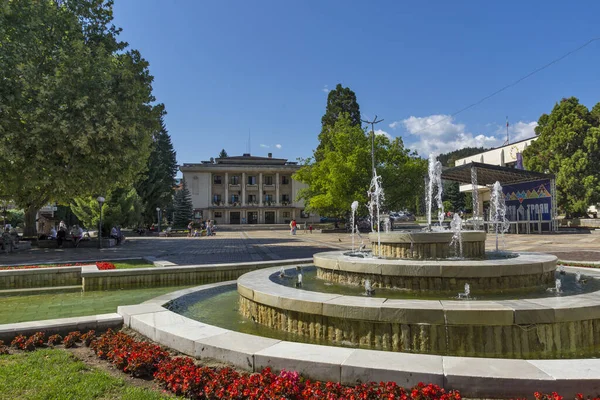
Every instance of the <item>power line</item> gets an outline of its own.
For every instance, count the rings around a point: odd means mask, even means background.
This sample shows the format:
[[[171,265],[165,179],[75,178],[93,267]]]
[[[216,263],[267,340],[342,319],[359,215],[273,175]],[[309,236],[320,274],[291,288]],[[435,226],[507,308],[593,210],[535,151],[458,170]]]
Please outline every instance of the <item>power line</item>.
[[[494,92],[467,106],[421,129],[411,133],[415,134],[423,131],[444,121],[448,120],[461,113],[480,104],[494,96],[518,84],[524,80],[549,67],[557,63],[567,57],[586,47],[596,41],[600,40],[600,37],[591,39],[582,45],[568,52],[546,64],[536,69],[524,76]]]

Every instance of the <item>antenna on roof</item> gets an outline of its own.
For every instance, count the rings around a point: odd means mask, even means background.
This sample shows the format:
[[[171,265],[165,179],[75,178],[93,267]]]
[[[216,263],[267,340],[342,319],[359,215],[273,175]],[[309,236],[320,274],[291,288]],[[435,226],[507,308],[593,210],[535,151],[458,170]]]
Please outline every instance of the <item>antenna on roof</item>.
[[[251,154],[251,132],[249,127],[248,141],[247,144],[247,153],[250,154]]]
[[[506,143],[505,141],[504,145],[508,145],[510,143],[509,138],[509,125],[508,116],[506,116]]]

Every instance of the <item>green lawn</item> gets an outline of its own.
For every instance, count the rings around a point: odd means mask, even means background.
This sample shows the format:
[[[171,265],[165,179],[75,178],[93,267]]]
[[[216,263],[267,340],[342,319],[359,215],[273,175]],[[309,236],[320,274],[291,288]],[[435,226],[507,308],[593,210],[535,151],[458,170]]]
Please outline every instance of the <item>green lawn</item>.
[[[90,368],[67,352],[59,349],[43,349],[28,353],[22,353],[5,356],[0,356],[0,399],[55,399],[59,400],[78,399],[104,399],[142,400],[165,399],[171,398],[159,392],[128,385],[123,379],[114,377],[100,370]]]
[[[182,286],[104,291],[78,292],[58,292],[24,295],[10,295],[0,296],[0,324],[4,324],[40,320],[93,315],[107,313],[114,313],[119,305],[131,305],[138,304],[155,297],[192,286]]]
[[[117,269],[124,269],[141,268],[145,268],[154,267],[154,264],[146,262],[146,261],[138,259],[139,260],[117,261],[113,261],[115,262],[110,261],[108,262],[112,262],[115,265]]]

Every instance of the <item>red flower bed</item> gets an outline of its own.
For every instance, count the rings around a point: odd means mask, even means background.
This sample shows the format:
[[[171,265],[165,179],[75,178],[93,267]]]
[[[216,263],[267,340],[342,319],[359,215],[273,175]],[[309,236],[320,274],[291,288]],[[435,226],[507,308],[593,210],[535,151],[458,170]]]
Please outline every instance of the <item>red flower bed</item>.
[[[170,391],[177,395],[182,395],[192,399],[259,400],[276,399],[299,400],[343,399],[354,400],[396,399],[407,400],[411,399],[426,400],[461,400],[459,391],[446,391],[437,385],[420,383],[411,389],[405,389],[392,382],[371,382],[348,387],[336,382],[313,381],[302,378],[297,372],[283,371],[278,374],[273,373],[269,367],[258,373],[240,373],[230,368],[213,368],[196,365],[195,361],[188,357],[172,357],[161,347],[148,342],[138,341],[126,334],[110,330],[96,339],[94,330],[82,335],[78,331],[69,333],[65,338],[65,342],[70,341],[70,348],[81,339],[85,342],[90,342],[90,346],[99,358],[111,361],[116,367],[137,377],[152,377]],[[28,338],[22,335],[15,337],[11,344],[17,348],[31,350],[43,343],[45,335],[39,332]],[[537,392],[533,394],[536,400],[564,400],[558,393],[545,394]],[[0,340],[0,354],[8,354],[8,350]],[[57,343],[60,339],[58,335],[54,335],[49,338],[49,342]],[[581,393],[573,400],[581,400],[585,398]]]
[[[113,263],[107,262],[96,262],[96,265],[99,270],[111,270],[116,269],[116,267]]]

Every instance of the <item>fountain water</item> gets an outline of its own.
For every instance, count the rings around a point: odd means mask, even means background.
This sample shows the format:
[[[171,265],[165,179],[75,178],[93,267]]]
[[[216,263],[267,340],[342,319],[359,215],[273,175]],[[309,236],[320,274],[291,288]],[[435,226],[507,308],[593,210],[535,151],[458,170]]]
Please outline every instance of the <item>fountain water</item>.
[[[455,213],[451,222],[450,227],[453,234],[452,239],[450,246],[454,246],[455,256],[462,259],[463,257],[462,229],[462,220],[458,213]]]
[[[351,226],[352,232],[352,250],[354,253],[355,247],[355,217],[357,209],[359,204],[358,201],[353,201],[351,205],[351,222],[352,228]]]
[[[303,282],[303,277],[302,272],[299,272],[297,276],[296,288],[297,287],[301,287]]]
[[[465,283],[464,288],[464,292],[458,294],[458,299],[470,299],[470,285],[469,283]]]
[[[562,283],[561,279],[556,279],[555,282],[555,291],[558,293],[562,292],[561,291]]]
[[[576,272],[576,274],[575,278],[577,283],[579,283],[581,280],[581,274],[580,272]]]
[[[479,202],[479,197],[477,177],[477,173],[476,169],[472,167],[471,172],[472,191],[473,205],[473,215],[472,219],[473,223],[473,229],[478,230],[480,229],[480,225]]]
[[[441,180],[442,166],[441,164],[433,153],[429,155],[428,168],[427,197],[426,199],[428,227],[431,228],[432,222],[432,212],[434,193],[438,210],[438,221],[441,228],[444,218],[444,211],[442,199],[442,178]]]
[[[378,243],[380,246],[380,235],[381,231],[380,222],[380,206],[385,198],[380,176],[378,176],[376,170],[373,170],[373,176],[370,187],[368,192],[369,200],[368,207],[369,207],[371,222],[371,231],[374,232],[374,218],[377,217],[377,231]],[[375,214],[375,209],[376,211],[376,217]]]
[[[372,288],[371,281],[368,279],[366,279],[365,282],[364,287],[365,285],[365,295],[371,297],[375,294],[375,290]]]
[[[279,275],[279,276],[283,278],[284,276],[285,278],[285,270],[283,266],[280,268]]]
[[[499,249],[499,237],[500,235],[503,239],[504,244],[504,233],[509,230],[510,224],[506,216],[506,208],[505,199],[502,188],[501,184],[496,180],[491,194],[492,216],[492,221],[494,225],[495,229],[496,241],[496,251],[500,250]]]
[[[389,233],[390,231],[390,222],[389,218],[384,221],[384,229],[385,233]]]

